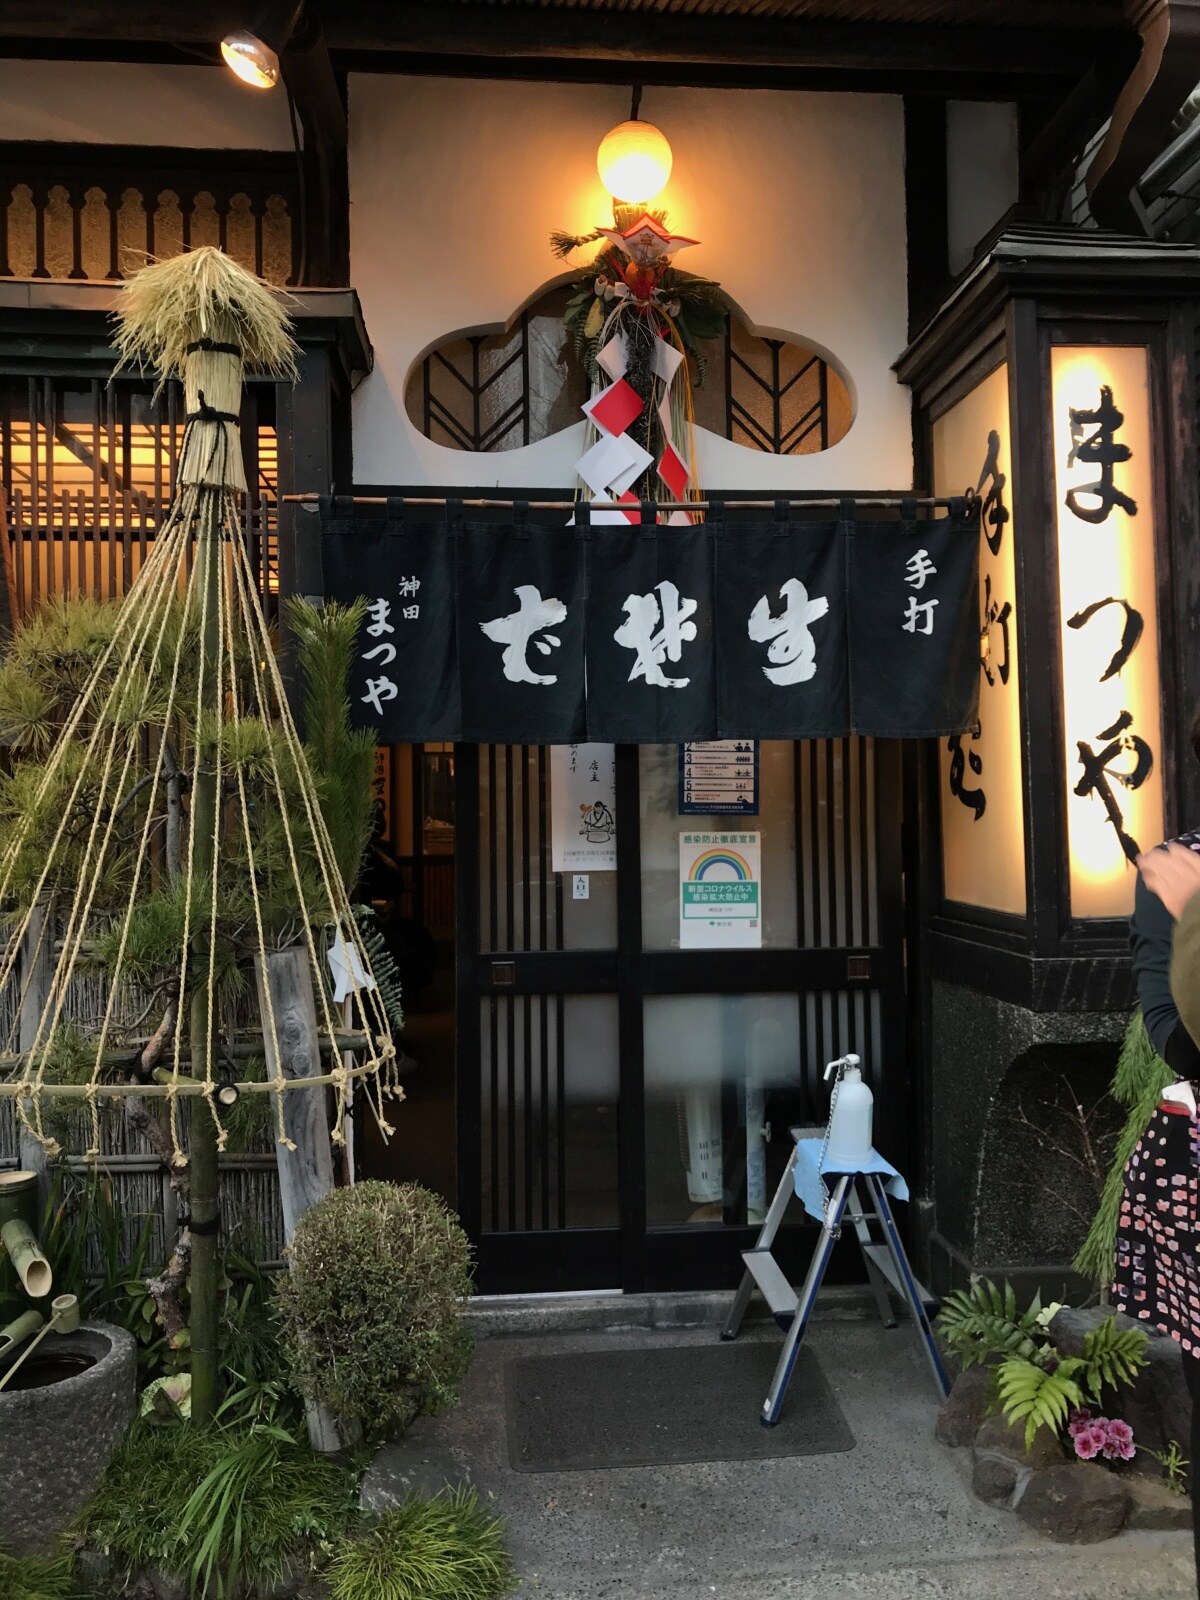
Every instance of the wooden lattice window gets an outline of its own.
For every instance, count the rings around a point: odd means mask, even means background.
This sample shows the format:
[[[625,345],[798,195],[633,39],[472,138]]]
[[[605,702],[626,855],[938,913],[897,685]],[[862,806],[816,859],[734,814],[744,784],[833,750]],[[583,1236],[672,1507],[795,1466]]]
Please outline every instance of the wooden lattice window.
[[[579,420],[579,408],[588,393],[583,371],[567,349],[560,317],[570,290],[559,286],[538,297],[505,328],[477,334],[455,334],[439,342],[411,371],[405,395],[409,418],[431,440],[456,449],[478,452],[506,451],[544,439]],[[847,385],[831,361],[795,342],[754,334],[731,307],[724,336],[708,342],[703,382],[692,393],[697,422],[708,430],[759,451],[791,455],[813,454],[837,443],[849,430],[854,412]]]

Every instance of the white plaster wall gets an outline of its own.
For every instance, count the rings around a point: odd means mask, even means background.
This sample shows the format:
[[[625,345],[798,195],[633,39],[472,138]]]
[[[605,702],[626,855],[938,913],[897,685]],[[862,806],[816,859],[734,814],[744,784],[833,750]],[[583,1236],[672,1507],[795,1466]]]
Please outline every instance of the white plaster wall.
[[[286,98],[281,90],[264,93],[241,83],[220,67],[49,61],[0,60],[0,139],[173,146],[195,148],[292,149]]]
[[[408,422],[403,403],[406,375],[427,349],[450,332],[502,324],[560,270],[547,245],[552,228],[583,232],[612,216],[595,168],[595,148],[608,128],[628,115],[627,89],[356,75],[350,81],[351,270],[376,354],[376,369],[354,395],[354,462],[356,483],[563,486],[573,482],[583,426],[522,449],[480,456],[433,444]],[[786,334],[835,358],[850,382],[857,416],[844,441],[824,453],[796,458],[768,456],[707,434],[699,441],[701,478],[707,489],[905,488],[912,484],[910,403],[889,368],[905,345],[907,309],[902,110],[899,98],[861,95],[650,89],[641,114],[661,126],[674,147],[674,172],[663,198],[674,228],[703,242],[679,257],[680,266],[717,278],[760,332]]]
[[[953,274],[967,266],[976,246],[1018,198],[1019,164],[1017,107],[1009,103],[951,101],[947,103],[947,224],[949,265]]]

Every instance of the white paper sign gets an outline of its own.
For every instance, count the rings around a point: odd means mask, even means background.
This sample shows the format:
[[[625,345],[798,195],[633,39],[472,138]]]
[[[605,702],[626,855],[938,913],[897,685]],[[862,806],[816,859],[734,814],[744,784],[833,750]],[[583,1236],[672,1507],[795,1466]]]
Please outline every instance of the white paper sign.
[[[585,743],[550,747],[552,868],[555,872],[584,873],[616,870],[615,797],[615,748],[612,744]]]
[[[680,925],[680,949],[761,948],[761,900],[761,835],[757,832],[689,832],[679,835]]]

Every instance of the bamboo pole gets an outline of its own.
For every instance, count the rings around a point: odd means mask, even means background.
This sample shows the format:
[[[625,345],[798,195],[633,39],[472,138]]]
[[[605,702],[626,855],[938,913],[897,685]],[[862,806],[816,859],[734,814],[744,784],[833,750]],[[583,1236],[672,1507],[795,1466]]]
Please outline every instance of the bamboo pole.
[[[0,1360],[10,1356],[21,1344],[39,1331],[43,1326],[44,1320],[40,1312],[31,1309],[22,1313],[0,1329]]]
[[[197,1104],[190,1119],[189,1150],[191,1225],[191,1304],[189,1317],[191,1360],[191,1417],[197,1427],[211,1421],[216,1409],[219,1365],[218,1244],[218,1134],[210,1104]],[[200,681],[218,672],[219,563],[223,556],[215,503],[199,534],[196,554],[202,610]],[[215,772],[200,766],[192,797],[190,822],[194,880],[204,884],[216,870],[214,839],[217,801]],[[207,1078],[212,1045],[213,998],[205,983],[195,983],[190,1007],[190,1041],[194,1076]],[[208,941],[198,928],[192,949],[198,968],[208,965]]]
[[[26,1293],[32,1299],[40,1299],[48,1295],[52,1286],[52,1270],[31,1229],[24,1220],[12,1218],[0,1227],[0,1243],[6,1251]]]

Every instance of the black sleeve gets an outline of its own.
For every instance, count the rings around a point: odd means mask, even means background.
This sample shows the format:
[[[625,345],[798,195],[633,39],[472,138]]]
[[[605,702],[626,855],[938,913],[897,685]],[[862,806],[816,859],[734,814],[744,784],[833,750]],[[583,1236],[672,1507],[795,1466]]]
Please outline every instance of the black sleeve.
[[[1136,885],[1134,913],[1131,922],[1131,943],[1138,998],[1148,1033],[1155,1048],[1171,1068],[1181,1076],[1200,1079],[1200,1051],[1182,1024],[1170,990],[1169,974],[1174,921],[1158,897],[1147,888],[1139,874]]]

